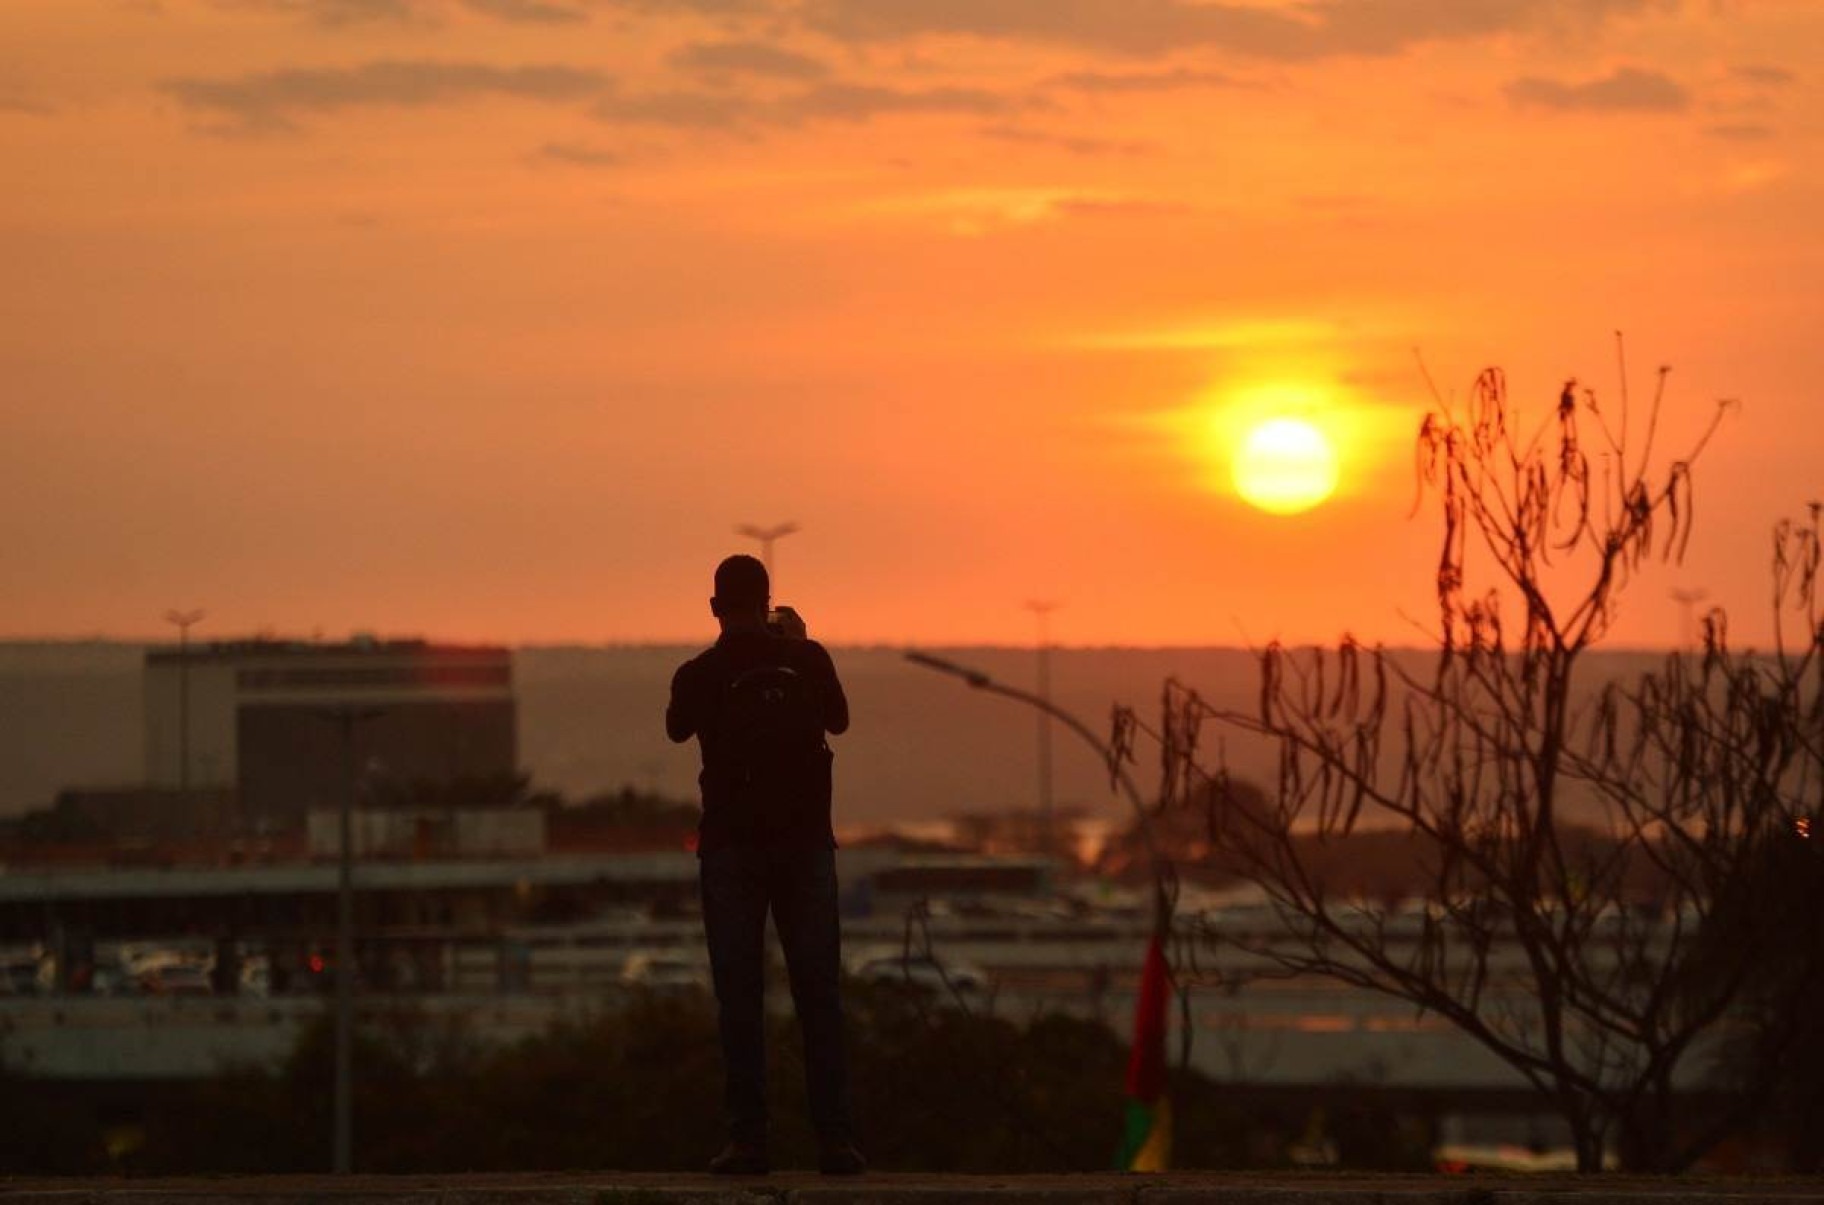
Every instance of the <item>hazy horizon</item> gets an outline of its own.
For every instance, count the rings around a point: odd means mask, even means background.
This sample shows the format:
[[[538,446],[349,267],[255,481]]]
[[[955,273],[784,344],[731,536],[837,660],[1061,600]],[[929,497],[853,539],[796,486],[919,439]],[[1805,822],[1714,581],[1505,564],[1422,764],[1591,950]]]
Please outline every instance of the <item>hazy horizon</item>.
[[[837,739],[838,819],[844,825],[927,821],[960,812],[1036,806],[1036,713],[905,660],[903,646],[837,647],[832,652],[850,697],[855,727]],[[694,743],[673,746],[664,737],[662,715],[672,672],[699,644],[604,647],[523,647],[514,649],[514,678],[519,707],[519,761],[537,788],[558,790],[573,800],[631,785],[687,801],[696,799],[697,752]],[[129,785],[142,779],[142,645],[125,642],[26,645],[0,641],[0,815],[47,805],[58,788]],[[1151,721],[1164,680],[1175,676],[1219,707],[1250,713],[1258,697],[1254,655],[1245,649],[1207,648],[1054,648],[1050,655],[1053,700],[1097,732],[1105,732],[1113,704],[1129,705]],[[1054,799],[1107,818],[1124,819],[1126,804],[1113,798],[1101,757],[1061,728],[1054,729]],[[1035,688],[1037,657],[1032,647],[926,646],[1024,690]],[[1586,666],[1590,683],[1657,664],[1660,653],[1594,649]],[[1270,755],[1233,736],[1226,744],[1239,776],[1268,782],[1273,772]],[[1143,781],[1156,761],[1144,746],[1136,754]]]

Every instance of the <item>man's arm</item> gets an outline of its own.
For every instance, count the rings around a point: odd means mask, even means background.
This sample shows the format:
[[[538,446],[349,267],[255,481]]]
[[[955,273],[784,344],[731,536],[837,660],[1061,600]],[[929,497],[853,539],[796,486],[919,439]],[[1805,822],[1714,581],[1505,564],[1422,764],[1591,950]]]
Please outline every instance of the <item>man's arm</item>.
[[[681,743],[696,735],[697,729],[687,672],[689,665],[685,664],[674,673],[665,719],[667,736],[673,743]]]
[[[846,731],[850,724],[849,708],[844,691],[828,652],[820,645],[813,644],[818,675],[822,686],[823,719],[825,731],[833,735],[839,735]]]

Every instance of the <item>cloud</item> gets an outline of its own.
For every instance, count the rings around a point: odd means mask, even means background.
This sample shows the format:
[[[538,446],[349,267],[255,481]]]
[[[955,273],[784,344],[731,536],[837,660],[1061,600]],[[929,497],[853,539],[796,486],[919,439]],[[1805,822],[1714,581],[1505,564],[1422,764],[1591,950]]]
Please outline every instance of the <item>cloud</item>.
[[[299,116],[356,107],[425,107],[482,96],[502,96],[550,101],[572,100],[599,94],[610,81],[599,71],[556,65],[500,67],[476,63],[420,61],[380,61],[343,69],[285,69],[229,79],[183,79],[166,82],[161,89],[188,108],[226,118],[230,123],[222,132],[254,134],[295,131]]]
[[[552,3],[547,0],[463,0],[465,7],[483,14],[507,21],[538,24],[560,24],[581,22],[588,19],[588,14],[582,10],[568,5]]]
[[[1779,182],[1790,174],[1791,168],[1788,163],[1777,160],[1761,160],[1732,165],[1717,178],[1716,185],[1725,193],[1735,195],[1757,192]]]
[[[1091,93],[1139,93],[1217,87],[1222,89],[1255,86],[1223,72],[1177,68],[1156,71],[1103,72],[1085,71],[1056,76],[1045,82],[1047,86]]]
[[[1079,346],[1124,350],[1139,349],[1194,350],[1316,345],[1334,340],[1344,333],[1343,328],[1330,320],[1300,318],[1197,321],[1174,326],[1087,335],[1074,340]]]
[[[773,11],[773,0],[215,0],[224,7],[262,10],[293,15],[333,27],[388,21],[434,20],[438,15],[455,7],[504,21],[527,24],[572,24],[587,21],[595,9],[609,9],[645,15],[694,15],[719,18]]]
[[[997,115],[1017,106],[1018,102],[998,93],[977,89],[950,87],[911,89],[828,82],[785,99],[775,107],[775,113],[789,122],[812,120],[865,121],[881,115],[908,114],[946,114]]]
[[[755,103],[747,98],[727,93],[699,91],[668,91],[633,95],[613,94],[599,101],[593,108],[594,115],[603,120],[618,123],[655,125],[683,129],[735,131],[747,126],[755,117]]]
[[[1098,193],[1058,188],[983,188],[953,190],[879,202],[869,207],[874,212],[936,220],[955,235],[974,237],[1005,230],[1076,218],[1102,218],[1183,213],[1188,208],[1178,203],[1131,195]]]
[[[1053,207],[1055,214],[1065,217],[1141,217],[1178,215],[1191,212],[1192,207],[1186,203],[1149,198],[1077,196],[1061,198]]]
[[[1567,111],[1618,112],[1679,112],[1689,107],[1690,93],[1681,85],[1662,73],[1634,68],[1621,68],[1604,77],[1576,83],[1567,83],[1536,77],[1522,78],[1509,83],[1504,90],[1509,99],[1519,105]]]
[[[1730,141],[1743,142],[1765,141],[1773,137],[1774,131],[1770,126],[1754,124],[1726,124],[1709,127],[1704,132],[1710,136]]]
[[[1044,42],[1141,55],[1163,54],[1189,47],[1210,47],[1247,56],[1278,60],[1305,60],[1342,55],[1388,55],[1425,42],[1467,39],[1567,24],[1586,24],[1646,10],[1668,8],[1674,0],[1300,0],[1270,8],[1240,0],[940,0],[804,0],[803,15],[806,23],[830,36],[859,41],[897,40],[928,35],[959,35]]]
[[[0,91],[0,113],[11,113],[36,117],[49,116],[56,111],[50,106],[18,93]]]
[[[776,8],[775,0],[608,0],[612,6],[644,13],[671,14],[683,13],[689,15],[721,17],[773,12]]]
[[[1000,115],[1022,104],[994,92],[962,88],[899,89],[891,87],[832,82],[820,84],[772,98],[758,98],[717,91],[679,91],[607,96],[594,107],[596,115],[606,121],[668,126],[676,128],[750,133],[764,127],[792,127],[814,122],[864,122],[880,116],[922,114]]]
[[[1777,66],[1756,64],[1733,67],[1731,74],[1738,79],[1754,84],[1773,87],[1781,87],[1793,84],[1798,80],[1796,74],[1789,70]]]
[[[1153,148],[1142,142],[1060,134],[1008,124],[996,124],[983,127],[979,132],[985,137],[1010,143],[1055,148],[1074,155],[1087,156],[1130,156],[1148,153]]]
[[[527,156],[533,163],[595,168],[606,168],[620,166],[625,161],[620,154],[584,144],[561,142],[548,142],[537,148]]]
[[[420,0],[222,0],[227,6],[244,9],[257,9],[308,18],[320,24],[333,27],[384,20],[405,21],[419,16]]]
[[[828,67],[819,60],[763,42],[747,41],[725,41],[685,45],[668,57],[671,65],[686,70],[714,74],[744,74],[784,79],[807,80],[820,78],[828,74]]]

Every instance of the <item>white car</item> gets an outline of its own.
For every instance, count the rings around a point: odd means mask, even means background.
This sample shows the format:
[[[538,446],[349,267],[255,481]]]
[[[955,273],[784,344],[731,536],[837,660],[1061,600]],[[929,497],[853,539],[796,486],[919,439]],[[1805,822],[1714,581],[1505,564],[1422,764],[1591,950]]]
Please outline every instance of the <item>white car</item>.
[[[244,996],[263,998],[272,995],[270,959],[265,955],[249,955],[242,960],[239,973],[239,993]]]
[[[208,966],[200,963],[188,961],[160,961],[140,966],[135,977],[140,991],[147,994],[171,996],[205,996],[214,994],[214,987]]]
[[[141,954],[127,964],[127,971],[138,991],[145,994],[197,996],[213,994],[210,963],[186,952],[178,950],[153,950]]]

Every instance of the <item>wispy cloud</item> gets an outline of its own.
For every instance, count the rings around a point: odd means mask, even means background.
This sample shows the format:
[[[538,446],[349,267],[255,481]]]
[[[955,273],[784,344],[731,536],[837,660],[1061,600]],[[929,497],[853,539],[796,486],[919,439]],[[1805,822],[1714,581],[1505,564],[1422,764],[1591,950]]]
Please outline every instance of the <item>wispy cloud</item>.
[[[1759,192],[1787,178],[1791,172],[1791,164],[1781,160],[1764,159],[1732,165],[1719,174],[1715,181],[1716,186],[1726,194],[1738,195]]]
[[[1769,140],[1775,131],[1767,125],[1745,124],[1725,124],[1708,127],[1705,131],[1709,136],[1735,142],[1755,142]]]
[[[1304,318],[1196,321],[1168,327],[1082,336],[1073,341],[1078,346],[1123,350],[1167,349],[1175,350],[1224,349],[1317,345],[1331,341],[1343,334],[1343,328],[1327,320]]]
[[[586,144],[567,142],[548,142],[535,149],[527,157],[532,163],[592,168],[608,168],[620,166],[624,161],[624,157],[618,153]]]
[[[1054,148],[1071,154],[1089,157],[1098,156],[1133,156],[1147,153],[1154,148],[1143,142],[1064,134],[1022,126],[1006,124],[993,124],[981,128],[980,133],[985,137],[1004,142],[1033,146]]]
[[[938,221],[953,234],[971,237],[1061,220],[1153,216],[1186,212],[1187,205],[1158,198],[1066,188],[984,188],[951,190],[893,199],[869,205],[870,213],[911,216]]]
[[[1230,88],[1253,87],[1252,83],[1222,72],[1184,68],[1166,70],[1109,72],[1105,71],[1083,71],[1054,76],[1046,82],[1046,86],[1090,93],[1141,93],[1206,88]]]
[[[711,17],[722,17],[774,13],[781,7],[777,0],[597,0],[605,6],[644,13],[665,14],[683,14]]]
[[[951,87],[908,89],[847,83],[825,83],[785,99],[774,110],[787,121],[821,120],[864,121],[883,115],[906,114],[952,114],[995,115],[1023,105],[1000,93],[980,89]]]
[[[554,3],[549,0],[463,0],[464,6],[473,11],[507,21],[537,24],[565,24],[582,22],[588,19],[588,13],[583,9],[567,4]]]
[[[805,0],[803,11],[807,24],[829,35],[854,40],[894,40],[929,35],[960,35],[1045,42],[1142,55],[1162,54],[1190,47],[1210,47],[1241,55],[1278,60],[1304,60],[1343,55],[1388,55],[1427,42],[1460,40],[1578,23],[1585,24],[1668,6],[1667,0],[1302,0],[1282,6],[1203,0],[890,0]]]
[[[1730,73],[1737,79],[1754,84],[1773,87],[1781,87],[1793,84],[1797,81],[1796,73],[1781,67],[1763,64],[1738,65]]]
[[[598,101],[592,109],[596,117],[612,123],[653,125],[678,129],[717,131],[737,131],[753,123],[756,105],[749,98],[725,92],[675,90],[635,94],[611,94]]]
[[[226,79],[183,79],[166,82],[162,89],[189,109],[227,119],[223,132],[254,134],[296,131],[299,117],[357,107],[426,107],[483,96],[501,96],[548,101],[574,100],[599,94],[610,81],[596,70],[557,65],[496,66],[470,62],[380,61],[342,69],[286,69]]]
[[[1032,103],[984,90],[948,87],[909,89],[830,81],[772,97],[752,97],[724,91],[694,90],[609,95],[596,104],[594,111],[602,120],[689,129],[752,133],[764,128],[792,127],[817,122],[862,122],[891,115],[948,114],[995,116]]]
[[[774,0],[215,0],[223,8],[285,13],[329,27],[359,25],[380,21],[429,21],[456,10],[476,13],[504,21],[525,24],[573,24],[588,21],[596,10],[649,15],[695,15],[716,18],[749,15],[774,11]]]
[[[35,100],[18,93],[0,90],[0,113],[9,113],[39,117],[52,115],[55,111],[52,106]]]
[[[233,9],[258,10],[292,15],[331,27],[364,24],[377,21],[407,21],[422,15],[422,0],[217,0],[223,7]]]
[[[805,80],[822,78],[828,74],[828,67],[819,60],[769,43],[753,41],[723,41],[691,44],[680,48],[668,58],[673,66],[684,70],[714,75],[749,75],[780,79]]]
[[[1689,107],[1691,96],[1685,87],[1663,73],[1635,68],[1621,68],[1601,78],[1577,82],[1564,82],[1537,77],[1520,78],[1509,83],[1504,90],[1509,99],[1518,105],[1566,111],[1613,112],[1679,112]]]
[[[1052,208],[1057,215],[1068,217],[1152,217],[1184,214],[1192,211],[1193,207],[1184,202],[1146,197],[1084,195],[1063,197]]]

